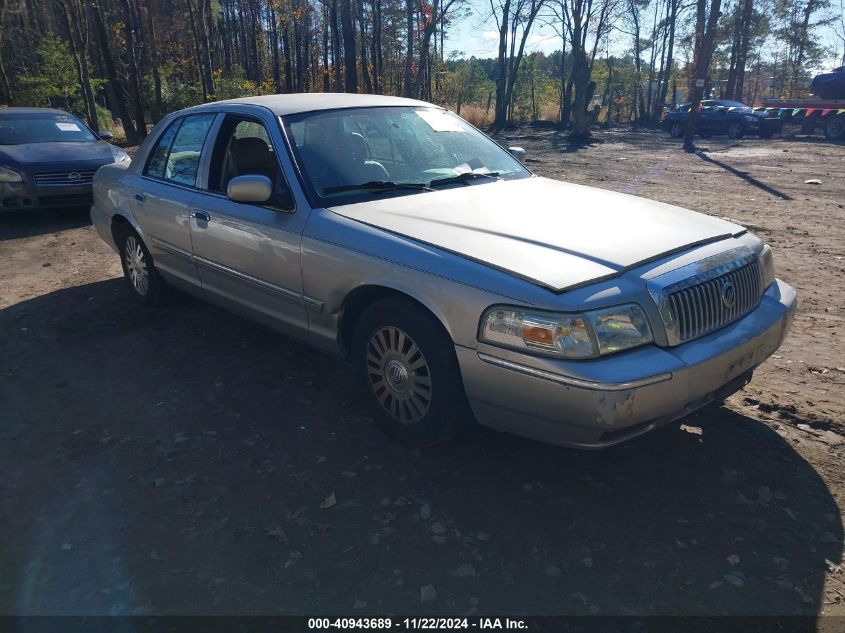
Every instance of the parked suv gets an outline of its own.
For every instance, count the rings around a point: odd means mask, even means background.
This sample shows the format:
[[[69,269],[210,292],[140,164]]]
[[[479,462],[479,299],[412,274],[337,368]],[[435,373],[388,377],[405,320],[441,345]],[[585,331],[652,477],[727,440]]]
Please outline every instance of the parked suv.
[[[733,139],[739,139],[746,135],[756,135],[762,138],[769,138],[782,130],[783,125],[779,118],[769,115],[764,112],[753,112],[752,108],[738,101],[708,99],[701,101],[701,108],[697,124],[697,133],[704,138],[725,134]],[[691,114],[690,104],[685,104],[667,113],[663,120],[663,126],[673,138],[680,138],[684,136]]]

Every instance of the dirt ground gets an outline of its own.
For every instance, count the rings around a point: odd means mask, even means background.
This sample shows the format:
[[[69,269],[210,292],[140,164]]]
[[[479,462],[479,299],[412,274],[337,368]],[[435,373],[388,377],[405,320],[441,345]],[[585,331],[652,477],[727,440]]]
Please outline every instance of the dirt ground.
[[[524,146],[536,173],[653,198],[728,218],[751,228],[774,247],[778,275],[797,287],[801,306],[786,344],[723,409],[707,410],[676,426],[601,452],[581,452],[548,446],[478,428],[446,445],[411,452],[389,441],[370,424],[345,367],[279,335],[179,294],[152,314],[133,307],[121,280],[118,259],[98,238],[83,211],[3,215],[0,225],[0,614],[266,614],[363,613],[516,614],[845,614],[842,523],[845,498],[845,358],[840,343],[845,325],[845,147],[805,138],[705,140],[700,154],[686,155],[664,135],[647,131],[601,131],[590,144],[572,144],[552,130],[525,128],[502,135],[505,142]],[[824,620],[820,628],[833,631],[838,621]]]

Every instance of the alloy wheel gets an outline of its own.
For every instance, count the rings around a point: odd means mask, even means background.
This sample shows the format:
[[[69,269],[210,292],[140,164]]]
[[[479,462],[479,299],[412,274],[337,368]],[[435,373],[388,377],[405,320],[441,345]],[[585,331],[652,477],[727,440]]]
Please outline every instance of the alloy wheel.
[[[728,134],[729,138],[734,139],[738,139],[743,136],[742,127],[737,123],[732,123],[728,129]]]
[[[406,332],[395,326],[382,326],[372,333],[367,344],[367,375],[369,387],[382,408],[395,420],[404,425],[412,425],[423,419],[431,408],[432,384],[428,361],[416,343]]]
[[[124,250],[124,258],[127,275],[133,288],[139,295],[144,296],[147,294],[149,287],[149,271],[143,249],[138,239],[134,235],[130,235],[125,239]]]

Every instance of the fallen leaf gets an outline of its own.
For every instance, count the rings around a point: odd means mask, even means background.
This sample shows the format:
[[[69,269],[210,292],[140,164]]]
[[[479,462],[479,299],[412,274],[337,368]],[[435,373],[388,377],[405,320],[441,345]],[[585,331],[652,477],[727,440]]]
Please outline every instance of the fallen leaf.
[[[322,509],[330,508],[336,505],[337,501],[334,491],[330,495],[321,502],[319,507]]]
[[[281,526],[276,525],[276,526],[266,529],[266,536],[273,538],[277,540],[285,545],[289,545],[290,543],[289,539],[284,530]]]

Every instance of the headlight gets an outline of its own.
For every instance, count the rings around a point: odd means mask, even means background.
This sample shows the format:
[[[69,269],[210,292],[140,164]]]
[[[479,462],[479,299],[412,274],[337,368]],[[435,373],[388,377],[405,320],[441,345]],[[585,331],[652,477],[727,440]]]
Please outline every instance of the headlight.
[[[112,149],[113,159],[115,163],[117,163],[126,161],[130,160],[129,154],[122,149],[112,145]]]
[[[23,177],[22,173],[10,168],[0,166],[0,182],[10,183],[13,182],[23,182]]]
[[[636,303],[586,313],[595,332],[599,347],[599,351],[603,355],[650,343],[653,339],[649,323],[642,309]]]
[[[592,358],[649,343],[653,340],[646,316],[638,305],[630,304],[577,314],[561,314],[525,311],[513,307],[499,306],[488,309],[482,318],[480,337],[482,341],[496,345],[565,358],[577,359]]]
[[[768,245],[764,245],[758,257],[762,275],[764,289],[768,288],[775,280],[775,274],[772,249]]]

